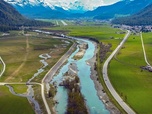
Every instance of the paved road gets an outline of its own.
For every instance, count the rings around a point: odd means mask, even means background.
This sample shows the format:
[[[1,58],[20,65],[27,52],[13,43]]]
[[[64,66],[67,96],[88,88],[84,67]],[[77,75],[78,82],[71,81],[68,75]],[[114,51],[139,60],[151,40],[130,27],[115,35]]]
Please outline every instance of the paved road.
[[[49,83],[53,77],[53,76],[57,71],[63,64],[68,58],[70,54],[71,55],[73,52],[73,50],[72,49],[77,46],[76,45],[75,42],[71,47],[60,59],[49,71],[45,76],[42,81],[42,83]]]
[[[106,85],[112,95],[122,108],[129,114],[136,114],[122,99],[118,94],[112,85],[108,77],[108,71],[107,73],[108,67],[108,65],[109,63],[116,53],[118,53],[118,52],[121,48],[127,39],[130,35],[131,32],[129,31],[127,31],[127,33],[122,41],[118,46],[112,53],[105,62],[103,66],[103,71],[102,69],[103,75],[103,77]]]
[[[47,112],[47,114],[51,114],[51,113],[50,109],[46,100],[45,93],[45,88],[46,84],[50,82],[54,75],[61,66],[62,64],[63,66],[63,63],[67,60],[68,56],[72,54],[73,52],[73,50],[72,50],[76,45],[76,43],[74,43],[71,47],[60,59],[49,71],[42,80],[41,85],[41,92],[42,98],[46,108]]]
[[[141,31],[140,34],[142,45],[144,55],[145,61],[147,65],[151,66],[147,59],[146,53],[143,40],[142,33]]]
[[[2,72],[0,74],[0,78],[2,76],[5,71],[6,67],[6,65],[2,58],[0,56],[0,61],[2,62],[3,66]]]

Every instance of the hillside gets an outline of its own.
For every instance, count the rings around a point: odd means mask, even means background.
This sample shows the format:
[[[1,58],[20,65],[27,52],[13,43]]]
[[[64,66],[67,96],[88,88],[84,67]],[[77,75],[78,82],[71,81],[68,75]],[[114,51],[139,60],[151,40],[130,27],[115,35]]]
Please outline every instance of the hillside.
[[[0,31],[4,31],[10,29],[17,29],[18,26],[23,26],[21,25],[26,26],[50,26],[53,24],[39,21],[31,20],[30,20],[24,17],[20,14],[9,4],[2,0],[0,2]]]
[[[87,12],[84,14],[89,17],[90,16],[94,17],[94,19],[110,19],[116,17],[121,17],[130,15],[134,14],[138,12],[144,8],[148,5],[152,3],[152,0],[123,0],[121,1],[116,3],[108,6],[102,6],[97,8],[96,10]]]
[[[131,16],[124,18],[119,18],[112,21],[112,23],[116,24],[120,24],[133,25],[152,25],[152,4],[148,6],[141,11]]]

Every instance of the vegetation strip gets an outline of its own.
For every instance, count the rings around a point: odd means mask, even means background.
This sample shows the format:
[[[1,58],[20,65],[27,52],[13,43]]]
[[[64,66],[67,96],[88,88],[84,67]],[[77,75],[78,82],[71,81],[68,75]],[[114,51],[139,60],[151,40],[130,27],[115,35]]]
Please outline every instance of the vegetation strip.
[[[75,75],[75,79],[71,81],[67,80],[64,85],[64,86],[68,91],[68,105],[67,109],[66,114],[81,114],[79,113],[83,114],[82,113],[86,114],[88,113],[87,110],[85,103],[85,101],[80,91],[80,87],[79,84],[80,82],[78,77],[76,76]]]

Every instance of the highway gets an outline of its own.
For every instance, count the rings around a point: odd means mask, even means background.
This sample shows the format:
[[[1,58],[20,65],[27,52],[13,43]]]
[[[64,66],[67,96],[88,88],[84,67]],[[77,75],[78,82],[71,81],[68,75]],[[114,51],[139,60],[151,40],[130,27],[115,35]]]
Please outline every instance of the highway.
[[[108,74],[108,65],[110,61],[111,61],[115,54],[119,53],[118,52],[121,48],[129,36],[130,36],[131,32],[131,31],[128,30],[127,33],[122,41],[112,53],[105,62],[103,66],[102,72],[103,74],[104,81],[107,87],[112,95],[122,108],[129,114],[136,114],[122,99],[116,91],[112,85],[109,79]]]

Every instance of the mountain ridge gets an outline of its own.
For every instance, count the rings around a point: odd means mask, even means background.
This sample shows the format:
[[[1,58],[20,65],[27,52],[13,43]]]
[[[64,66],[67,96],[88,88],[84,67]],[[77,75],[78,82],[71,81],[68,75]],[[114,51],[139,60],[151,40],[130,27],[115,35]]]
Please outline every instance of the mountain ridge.
[[[119,18],[112,21],[112,23],[117,24],[124,24],[133,26],[136,25],[152,25],[152,4],[149,5],[139,12],[131,16],[124,18]]]
[[[0,2],[0,30],[3,31],[13,29],[18,29],[19,26],[36,26],[34,27],[39,26],[50,26],[54,25],[52,23],[48,23],[34,20],[30,20],[24,17],[16,11],[14,7],[2,0]]]
[[[126,16],[134,14],[141,10],[147,6],[152,3],[152,0],[132,0],[134,1],[126,0],[122,0],[124,1],[120,1],[114,4],[110,5],[106,7],[100,7],[97,9],[93,11],[96,12],[101,12],[100,14],[94,17],[94,19],[108,19],[115,18],[119,16]],[[109,9],[109,10],[106,9],[110,8]]]
[[[144,8],[151,3],[152,3],[152,0],[122,0],[116,3],[106,6],[101,6],[92,11],[88,11],[83,13],[84,12],[77,12],[77,10],[65,10],[64,8],[60,7],[59,6],[59,5],[52,8],[45,3],[43,3],[43,0],[42,0],[36,4],[27,2],[28,0],[24,0],[25,3],[24,4],[20,4],[20,1],[19,3],[15,2],[16,3],[11,2],[9,2],[13,0],[4,0],[10,3],[22,14],[27,17],[32,18],[38,18],[55,19],[69,19],[86,18],[97,19],[102,20],[115,18],[121,16],[119,17],[131,15],[136,13]],[[78,5],[77,7],[81,10],[83,10],[83,8]],[[37,1],[39,0],[34,0]],[[77,4],[79,4],[78,2]]]

